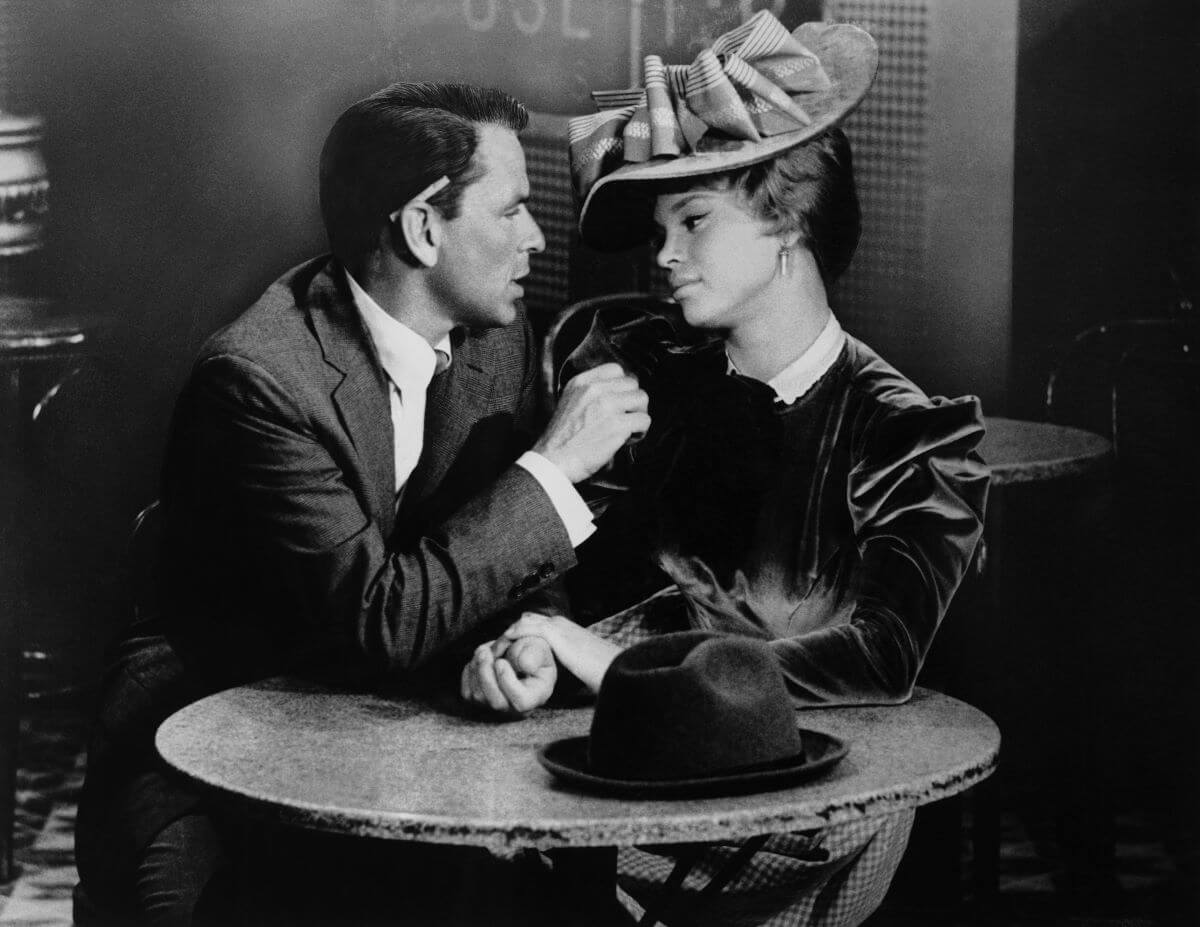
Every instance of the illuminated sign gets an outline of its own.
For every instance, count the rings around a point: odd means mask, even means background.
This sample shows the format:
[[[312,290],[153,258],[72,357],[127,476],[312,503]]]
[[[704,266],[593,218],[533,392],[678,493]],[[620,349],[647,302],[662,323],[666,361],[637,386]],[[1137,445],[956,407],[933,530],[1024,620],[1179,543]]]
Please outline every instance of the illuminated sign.
[[[660,54],[669,62],[690,60],[699,49],[759,9],[771,9],[790,29],[806,18],[820,18],[821,2],[789,0],[369,0],[370,13],[388,39],[397,79],[459,80],[507,89],[536,111],[566,114],[592,111],[590,90],[626,87],[640,78],[640,58],[646,51]]]

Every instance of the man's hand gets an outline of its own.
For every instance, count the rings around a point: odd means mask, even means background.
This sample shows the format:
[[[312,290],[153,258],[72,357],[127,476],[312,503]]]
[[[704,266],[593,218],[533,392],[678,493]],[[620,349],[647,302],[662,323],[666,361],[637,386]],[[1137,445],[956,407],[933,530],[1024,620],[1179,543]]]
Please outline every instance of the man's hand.
[[[632,435],[645,433],[650,427],[647,394],[639,387],[636,379],[628,374],[616,363],[607,363],[581,373],[567,384],[544,434],[532,449],[552,462],[574,483],[582,481],[603,467]]]
[[[497,651],[505,639],[516,643],[536,638],[544,639],[550,646],[553,656],[562,667],[572,674],[594,694],[598,692],[604,675],[621,648],[561,615],[547,615],[526,611],[495,643]]]
[[[480,645],[461,673],[460,691],[464,700],[502,713],[524,715],[546,702],[553,692],[557,678],[557,665],[549,643],[540,637],[528,637],[516,640],[502,639]]]

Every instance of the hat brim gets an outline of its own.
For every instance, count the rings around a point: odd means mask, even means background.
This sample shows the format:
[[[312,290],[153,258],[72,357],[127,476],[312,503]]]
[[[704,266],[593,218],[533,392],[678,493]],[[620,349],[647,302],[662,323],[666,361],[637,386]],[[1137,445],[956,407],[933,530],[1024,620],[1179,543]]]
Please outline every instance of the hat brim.
[[[828,91],[794,96],[813,121],[802,129],[753,141],[720,138],[711,132],[702,139],[698,151],[672,158],[657,158],[645,162],[625,164],[596,181],[588,192],[580,211],[579,228],[584,242],[597,250],[614,251],[632,247],[647,240],[650,230],[641,211],[628,200],[645,195],[633,185],[725,172],[769,159],[832,128],[853,111],[871,85],[879,62],[876,42],[866,31],[847,23],[803,23],[792,34],[818,56],[832,83]]]
[[[708,795],[723,795],[764,791],[783,788],[813,777],[829,769],[845,757],[849,749],[842,740],[822,732],[799,728],[805,753],[794,764],[763,770],[699,778],[652,781],[621,779],[596,774],[590,770],[587,756],[588,736],[577,736],[554,741],[539,750],[538,759],[542,766],[557,777],[587,790],[615,795],[660,798],[693,797]]]

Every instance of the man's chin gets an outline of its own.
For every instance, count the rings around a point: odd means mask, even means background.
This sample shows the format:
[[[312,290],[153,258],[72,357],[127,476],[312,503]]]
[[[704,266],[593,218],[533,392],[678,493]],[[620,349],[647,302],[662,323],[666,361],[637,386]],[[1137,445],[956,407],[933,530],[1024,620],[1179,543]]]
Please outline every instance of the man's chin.
[[[507,327],[515,322],[519,316],[518,301],[514,300],[495,306],[489,312],[477,312],[466,327],[473,331],[483,331],[491,329]]]

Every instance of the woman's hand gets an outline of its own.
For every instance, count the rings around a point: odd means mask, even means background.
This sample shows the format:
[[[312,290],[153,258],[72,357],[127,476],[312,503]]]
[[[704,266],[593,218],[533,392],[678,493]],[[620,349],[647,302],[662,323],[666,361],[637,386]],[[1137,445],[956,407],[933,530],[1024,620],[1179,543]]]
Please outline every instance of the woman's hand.
[[[460,695],[468,702],[502,713],[523,716],[546,702],[553,692],[557,677],[557,665],[549,643],[543,637],[529,636],[515,642],[504,638],[480,645],[462,671],[460,683]]]
[[[559,663],[574,675],[594,694],[598,692],[603,675],[621,649],[561,615],[549,616],[526,611],[495,643],[499,649],[503,640],[511,642],[508,646],[514,647],[523,640],[533,637],[542,639],[548,643]]]

